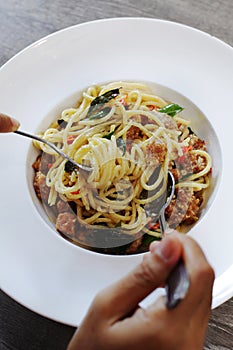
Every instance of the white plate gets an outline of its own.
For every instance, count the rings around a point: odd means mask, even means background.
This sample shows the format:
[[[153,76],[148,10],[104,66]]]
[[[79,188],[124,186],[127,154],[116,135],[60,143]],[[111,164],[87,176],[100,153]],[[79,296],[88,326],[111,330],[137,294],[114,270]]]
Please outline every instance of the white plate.
[[[213,293],[213,307],[217,306],[233,296],[232,211],[232,135],[233,123],[231,103],[233,94],[233,49],[221,41],[195,29],[175,23],[160,20],[137,18],[123,18],[97,21],[71,27],[44,38],[22,51],[0,69],[0,110],[21,120],[22,130],[34,132],[46,115],[53,111],[54,115],[63,107],[61,102],[93,83],[122,79],[152,81],[170,87],[192,100],[208,117],[220,140],[223,166],[220,186],[211,207],[200,222],[189,234],[197,240],[204,250],[216,273],[216,278]],[[0,279],[3,290],[22,304],[35,311],[50,318],[72,325],[79,324],[96,292],[109,283],[114,281],[131,269],[141,260],[141,255],[120,257],[101,255],[89,252],[71,244],[58,236],[52,228],[47,225],[33,204],[26,178],[26,168],[31,166],[27,158],[30,141],[15,135],[2,134],[0,138],[1,154],[0,191],[1,195],[0,210],[1,233],[0,254]]]

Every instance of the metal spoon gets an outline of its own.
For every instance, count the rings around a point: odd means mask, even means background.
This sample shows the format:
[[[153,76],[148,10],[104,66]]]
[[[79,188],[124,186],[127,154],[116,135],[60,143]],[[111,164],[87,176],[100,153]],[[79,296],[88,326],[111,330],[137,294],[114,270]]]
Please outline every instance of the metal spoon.
[[[165,211],[168,206],[169,205],[174,194],[175,188],[175,181],[173,176],[171,172],[169,171],[168,170],[167,187],[166,200],[161,209],[159,215],[159,219],[160,229],[163,237],[164,237],[167,224],[166,225],[165,215]]]
[[[182,260],[180,260],[168,277],[166,281],[165,287],[166,295],[166,304],[169,309],[175,308],[185,296],[188,290],[190,284],[188,275],[186,269]],[[163,206],[160,212],[159,220],[160,228],[163,238],[166,233],[167,224],[165,218],[165,210],[169,204],[174,194],[175,186],[175,181],[173,175],[169,170],[168,174],[167,185],[167,192],[166,201]]]

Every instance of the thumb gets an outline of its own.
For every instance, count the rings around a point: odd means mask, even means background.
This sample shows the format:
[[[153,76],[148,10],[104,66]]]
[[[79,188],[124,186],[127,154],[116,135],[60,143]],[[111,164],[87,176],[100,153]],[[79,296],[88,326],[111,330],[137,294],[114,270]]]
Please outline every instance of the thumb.
[[[160,242],[156,242],[151,245],[149,253],[145,254],[140,265],[127,275],[117,282],[103,290],[97,297],[96,305],[98,305],[107,318],[111,318],[114,322],[122,318],[132,312],[137,307],[138,303],[155,289],[163,284],[167,278],[170,272],[177,263],[182,253],[182,244],[176,235],[168,236]]]

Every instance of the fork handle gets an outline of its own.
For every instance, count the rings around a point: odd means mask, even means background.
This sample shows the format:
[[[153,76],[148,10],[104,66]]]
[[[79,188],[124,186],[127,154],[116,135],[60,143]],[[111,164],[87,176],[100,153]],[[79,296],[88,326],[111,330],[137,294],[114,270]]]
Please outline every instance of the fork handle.
[[[165,289],[166,293],[166,305],[168,309],[172,309],[174,308],[183,300],[187,293],[190,283],[188,275],[186,269],[184,265],[183,260],[180,260],[173,270],[171,272],[166,281]]]

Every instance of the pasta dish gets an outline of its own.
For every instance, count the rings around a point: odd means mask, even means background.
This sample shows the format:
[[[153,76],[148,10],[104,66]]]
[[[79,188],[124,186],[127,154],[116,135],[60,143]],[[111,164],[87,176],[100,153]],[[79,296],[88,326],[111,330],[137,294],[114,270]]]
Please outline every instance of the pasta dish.
[[[37,196],[42,202],[50,217],[54,218],[57,231],[78,244],[98,251],[129,254],[144,251],[152,240],[162,238],[158,221],[160,203],[164,196],[167,185],[167,173],[171,170],[176,182],[175,193],[165,213],[169,227],[174,228],[190,225],[197,221],[205,190],[209,185],[211,170],[211,158],[206,148],[206,143],[195,134],[189,120],[182,117],[182,106],[154,94],[146,84],[121,81],[88,87],[75,107],[65,109],[58,118],[40,136],[53,143],[76,162],[86,166],[87,170],[79,170],[70,162],[64,159],[43,143],[35,142],[35,146],[42,151],[33,165],[35,170],[34,185]]]

